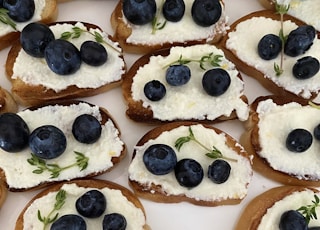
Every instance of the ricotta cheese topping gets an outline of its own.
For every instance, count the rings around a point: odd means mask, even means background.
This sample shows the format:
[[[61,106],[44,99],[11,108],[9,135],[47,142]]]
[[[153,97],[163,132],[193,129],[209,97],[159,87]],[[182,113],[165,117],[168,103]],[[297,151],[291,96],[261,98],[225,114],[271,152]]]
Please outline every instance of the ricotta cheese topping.
[[[14,64],[12,79],[20,78],[23,81],[32,85],[42,85],[47,88],[58,92],[65,89],[69,86],[75,85],[79,88],[92,88],[94,89],[113,82],[121,80],[121,77],[124,72],[124,64],[118,44],[110,40],[107,34],[97,29],[89,29],[91,33],[99,33],[108,44],[101,43],[106,48],[108,55],[108,60],[101,66],[97,67],[91,66],[83,62],[82,63],[80,68],[76,73],[66,76],[59,75],[50,70],[44,58],[36,58],[29,55],[22,49],[19,53]],[[54,34],[56,39],[60,38],[62,33],[67,32],[73,32],[72,27],[78,27],[87,32],[87,28],[81,23],[79,22],[74,25],[66,23],[62,24],[58,24],[50,27]],[[68,40],[72,42],[80,51],[80,47],[83,42],[88,40],[95,41],[94,36],[84,31],[79,38],[75,38]]]
[[[280,30],[280,21],[269,19],[271,18],[259,17],[255,17],[250,19],[249,19],[242,22],[237,25],[235,30],[229,33],[229,37],[226,44],[226,47],[234,52],[242,61],[263,73],[265,77],[269,79],[279,86],[284,88],[288,91],[307,99],[310,98],[312,93],[318,93],[320,90],[320,71],[314,76],[305,80],[299,80],[294,77],[292,73],[292,69],[297,60],[306,56],[311,56],[319,60],[320,60],[320,39],[314,39],[313,44],[310,49],[303,54],[297,57],[290,57],[285,54],[283,65],[284,72],[280,76],[276,76],[274,69],[274,63],[280,63],[280,55],[275,59],[267,61],[260,58],[257,51],[257,47],[260,40],[263,36],[270,33],[273,34],[278,35]],[[297,28],[296,24],[290,21],[284,21],[284,35],[288,35],[289,32]]]
[[[286,147],[286,140],[287,136],[293,129],[300,128],[306,129],[312,134],[315,127],[319,124],[320,110],[310,106],[302,106],[299,104],[294,102],[283,105],[276,105],[271,99],[260,102],[257,109],[259,116],[259,121],[258,125],[259,129],[259,142],[262,150],[257,153],[262,157],[265,158],[273,169],[295,176],[299,179],[316,180],[320,180],[320,159],[319,157],[320,141],[314,138],[311,147],[304,152],[300,153],[296,153],[289,151]]]
[[[24,120],[27,124],[31,133],[34,129],[44,125],[53,125],[61,129],[65,134],[67,141],[67,146],[65,152],[60,156],[54,159],[45,161],[49,164],[57,164],[62,167],[76,163],[76,155],[74,151],[80,152],[89,158],[87,169],[80,171],[79,167],[72,167],[67,170],[61,171],[59,177],[55,178],[51,178],[50,172],[46,170],[39,175],[32,172],[38,168],[28,163],[28,161],[31,157],[31,151],[29,147],[24,150],[17,153],[10,153],[0,149],[0,168],[5,172],[6,181],[10,188],[21,189],[33,187],[45,182],[67,180],[82,177],[94,173],[105,171],[113,166],[111,158],[120,156],[121,152],[124,148],[124,144],[119,137],[119,131],[114,125],[112,121],[108,120],[102,127],[101,137],[93,144],[84,144],[79,142],[73,137],[72,130],[72,125],[75,118],[82,114],[91,114],[101,121],[101,115],[97,106],[93,107],[85,103],[81,103],[77,105],[65,106],[56,105],[54,106],[48,106],[32,111],[27,109],[18,113]]]
[[[107,202],[107,207],[105,212],[100,217],[96,218],[87,218],[83,217],[85,220],[88,230],[102,229],[102,223],[104,215],[112,213],[120,213],[126,218],[127,224],[126,230],[141,230],[145,224],[145,218],[144,214],[141,209],[138,208],[123,195],[120,190],[114,189],[104,188],[99,190],[105,195]],[[52,209],[55,202],[55,197],[58,192],[52,192],[40,198],[35,200],[27,209],[23,217],[24,223],[24,230],[34,230],[43,229],[43,223],[39,221],[38,216],[38,210],[40,210],[42,216],[47,216]],[[64,215],[69,214],[75,214],[79,215],[75,207],[76,200],[86,192],[97,188],[88,188],[80,187],[75,184],[65,184],[60,188],[66,191],[66,198],[65,203],[62,207],[58,212],[59,214],[58,218]],[[50,228],[51,224],[49,224],[48,229]]]
[[[206,156],[206,150],[202,149],[199,145],[193,142],[188,142],[178,151],[174,146],[177,139],[184,136],[187,136],[189,132],[189,126],[181,126],[170,131],[165,131],[155,139],[151,139],[143,145],[135,147],[136,154],[129,167],[129,179],[148,187],[160,185],[164,194],[177,196],[182,195],[198,200],[209,201],[222,201],[228,199],[241,199],[245,197],[247,193],[247,187],[251,180],[252,173],[251,162],[246,158],[237,154],[237,152],[226,145],[226,137],[224,133],[218,134],[213,130],[205,128],[201,125],[193,125],[191,127],[195,137],[199,140],[206,146],[214,146],[222,152],[223,156],[237,160],[237,162],[228,161],[231,167],[230,175],[227,181],[221,184],[215,184],[207,177],[209,165],[215,160]],[[178,161],[185,158],[191,158],[196,160],[202,165],[204,172],[204,177],[201,183],[197,186],[191,189],[179,185],[175,177],[174,172],[161,176],[154,175],[147,170],[143,162],[144,151],[153,144],[165,144],[172,147],[176,153]]]
[[[151,57],[149,63],[139,68],[133,79],[131,90],[134,101],[143,101],[143,107],[152,109],[154,118],[165,121],[168,120],[183,119],[214,120],[223,115],[230,116],[233,111],[235,111],[240,120],[246,120],[248,116],[248,105],[240,98],[243,96],[244,82],[238,76],[239,72],[235,68],[234,64],[227,60],[224,56],[223,51],[211,45],[197,45],[188,47],[172,47],[169,55],[165,57],[160,55]],[[211,53],[214,55],[222,55],[220,66],[228,72],[231,79],[231,83],[228,89],[223,95],[216,97],[211,96],[206,93],[202,86],[202,80],[205,70],[201,69],[198,62],[192,62],[188,63],[191,73],[191,78],[189,82],[182,86],[172,86],[167,83],[165,78],[166,70],[166,66],[182,57],[187,59],[198,60],[202,57]],[[156,79],[166,86],[166,96],[159,101],[154,102],[147,99],[143,91],[144,85],[148,82]],[[214,67],[208,65],[204,65],[207,70]]]

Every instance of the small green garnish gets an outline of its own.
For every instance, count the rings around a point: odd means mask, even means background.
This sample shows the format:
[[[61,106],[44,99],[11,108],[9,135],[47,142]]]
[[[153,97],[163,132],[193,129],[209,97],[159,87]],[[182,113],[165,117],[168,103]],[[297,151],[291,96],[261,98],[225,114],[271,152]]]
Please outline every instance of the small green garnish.
[[[41,211],[39,209],[37,215],[38,215],[38,219],[44,224],[43,226],[43,230],[45,230],[47,226],[51,223],[52,223],[57,219],[59,214],[58,211],[51,219],[51,217],[56,211],[60,210],[65,203],[66,197],[66,191],[61,189],[56,195],[55,199],[56,201],[52,210],[50,211],[48,215],[44,217],[41,215]]]
[[[159,22],[159,16],[161,12],[160,8],[161,10],[163,7],[163,5],[165,1],[163,0],[160,7],[157,10],[156,14],[151,23],[152,27],[152,32],[150,33],[155,34],[157,30],[162,30],[166,25],[167,21],[165,19],[163,22]]]
[[[190,126],[189,128],[189,135],[187,136],[182,137],[178,138],[175,142],[175,149],[176,147],[179,152],[181,148],[185,143],[192,141],[194,141],[195,142],[207,151],[207,152],[208,153],[204,154],[210,158],[216,159],[221,158],[227,160],[236,162],[238,160],[226,157],[223,156],[220,150],[218,150],[214,145],[211,150],[204,145],[198,140],[196,138],[194,135],[192,130]]]
[[[317,209],[320,205],[320,200],[319,198],[315,193],[314,197],[314,201],[313,199],[312,204],[308,205],[302,206],[296,211],[300,211],[303,216],[304,214],[307,223],[309,223],[311,219],[317,219],[316,207]]]
[[[317,104],[311,101],[309,101],[308,104],[309,105],[314,108],[319,109],[320,109],[320,105]]]
[[[42,159],[31,153],[32,158],[27,159],[28,163],[33,166],[37,166],[37,169],[33,170],[33,173],[37,174],[41,174],[45,171],[49,171],[51,174],[51,178],[57,178],[60,174],[60,172],[76,166],[80,168],[80,171],[84,170],[88,165],[89,158],[79,152],[75,151],[73,152],[77,155],[76,158],[76,162],[72,164],[62,167],[61,167],[57,164],[47,164],[45,160]]]
[[[10,26],[15,30],[17,30],[16,27],[16,25],[14,21],[12,20],[11,19],[8,15],[8,11],[9,12],[7,9],[1,8],[0,8],[0,20],[1,22]]]

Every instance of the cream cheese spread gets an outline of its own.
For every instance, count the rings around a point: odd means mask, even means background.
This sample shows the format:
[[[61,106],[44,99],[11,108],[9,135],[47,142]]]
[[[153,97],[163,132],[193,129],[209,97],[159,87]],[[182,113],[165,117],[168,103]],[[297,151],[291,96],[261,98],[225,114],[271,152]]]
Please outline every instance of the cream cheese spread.
[[[144,214],[141,209],[138,208],[123,195],[120,190],[114,189],[107,188],[99,189],[105,196],[107,201],[107,207],[105,212],[100,217],[96,218],[87,218],[83,217],[85,220],[88,230],[102,229],[102,223],[104,215],[112,213],[120,213],[126,218],[127,224],[126,230],[141,230],[145,224],[145,218]],[[41,212],[42,216],[47,216],[52,209],[55,202],[55,197],[58,192],[51,192],[46,195],[37,199],[29,206],[24,214],[23,218],[24,224],[24,230],[34,230],[43,229],[43,223],[39,221],[38,216],[38,210]],[[76,210],[75,205],[76,200],[86,192],[97,188],[88,188],[80,187],[75,184],[66,184],[61,187],[66,193],[66,198],[65,203],[62,208],[58,210],[59,215],[58,218],[64,215],[69,214],[75,214],[79,215]],[[50,223],[47,228],[50,229]]]
[[[65,89],[69,86],[75,85],[79,88],[92,88],[94,89],[113,82],[120,81],[123,73],[125,64],[121,56],[121,50],[118,45],[119,44],[110,40],[107,34],[97,29],[90,29],[90,33],[99,33],[108,44],[101,43],[106,48],[108,55],[108,60],[102,66],[94,67],[82,62],[80,69],[76,73],[65,76],[58,75],[49,69],[44,58],[36,58],[29,55],[22,49],[19,53],[14,64],[12,79],[16,79],[19,78],[26,83],[33,85],[42,85],[47,88],[58,92]],[[72,27],[78,27],[86,31],[88,29],[81,23],[79,22],[74,25],[66,23],[54,25],[50,27],[54,34],[56,39],[60,38],[62,33],[67,32],[73,32]],[[84,31],[79,38],[75,38],[68,40],[72,42],[80,51],[80,47],[83,42],[90,40],[95,41],[94,36]]]
[[[193,142],[189,142],[178,151],[174,146],[177,139],[184,136],[187,136],[189,132],[189,126],[181,126],[172,130],[163,132],[160,136],[145,143],[144,145],[135,147],[136,154],[129,167],[129,176],[130,180],[135,181],[147,187],[160,185],[164,194],[179,196],[184,195],[187,197],[198,200],[209,201],[222,201],[228,199],[241,199],[245,197],[247,193],[247,186],[251,181],[252,173],[251,162],[243,156],[237,154],[237,152],[226,145],[226,137],[224,133],[218,134],[212,129],[205,128],[201,125],[193,125],[191,127],[195,137],[206,146],[214,146],[222,152],[223,156],[237,160],[236,162],[228,161],[231,167],[230,175],[227,181],[221,184],[215,184],[207,177],[209,165],[215,160],[206,156],[206,150],[202,149],[199,145]],[[175,177],[174,172],[161,176],[154,175],[147,170],[143,162],[143,156],[145,149],[154,144],[165,144],[170,146],[175,150],[178,161],[185,158],[191,158],[196,160],[202,165],[204,172],[204,177],[201,183],[192,189],[180,186]]]
[[[280,76],[276,76],[276,72],[274,70],[274,63],[280,63],[280,55],[275,59],[267,61],[260,58],[257,51],[257,47],[260,39],[265,35],[270,33],[273,34],[278,35],[280,30],[280,21],[269,19],[271,18],[259,17],[253,17],[242,22],[237,25],[234,31],[229,33],[229,37],[226,43],[226,47],[234,52],[242,61],[263,73],[265,78],[269,79],[279,86],[284,88],[288,91],[307,99],[310,98],[312,93],[318,93],[320,90],[320,71],[314,76],[305,80],[299,80],[294,77],[292,73],[292,68],[297,61],[299,59],[306,56],[311,56],[319,60],[320,60],[320,39],[314,39],[313,44],[310,49],[303,54],[297,57],[290,57],[286,55],[284,57],[283,67],[284,71]],[[284,35],[288,35],[289,32],[297,28],[296,24],[290,21],[284,21]]]
[[[244,83],[238,76],[239,72],[235,68],[234,64],[227,60],[224,56],[223,51],[211,45],[197,45],[188,47],[172,47],[168,56],[152,56],[147,64],[139,68],[133,79],[131,90],[134,101],[143,101],[143,107],[152,109],[154,118],[165,121],[180,119],[214,120],[223,115],[229,116],[235,111],[240,120],[246,120],[249,112],[247,103],[242,100],[244,87]],[[199,63],[195,62],[188,63],[191,73],[191,78],[189,82],[182,86],[171,86],[167,83],[165,78],[166,70],[166,66],[171,63],[178,60],[181,56],[187,59],[199,59],[203,56],[211,53],[214,55],[222,55],[220,66],[228,72],[231,79],[231,83],[228,89],[223,95],[216,97],[211,96],[206,93],[202,86],[202,78],[205,71],[199,67]],[[156,79],[166,86],[166,96],[159,101],[154,102],[147,99],[143,91],[144,85],[148,82]],[[207,70],[214,67],[206,65]]]
[[[80,171],[79,167],[72,167],[67,170],[61,171],[59,177],[55,178],[51,178],[50,172],[46,171],[40,174],[32,173],[37,167],[29,164],[27,159],[31,158],[31,151],[29,147],[24,150],[17,153],[10,153],[0,149],[0,168],[4,171],[7,183],[10,188],[19,189],[23,189],[33,187],[45,182],[67,180],[82,177],[94,173],[105,171],[113,166],[111,159],[120,155],[124,148],[124,144],[119,137],[119,131],[114,125],[112,121],[108,120],[102,127],[101,137],[93,144],[84,144],[79,142],[73,137],[72,130],[72,125],[75,118],[82,114],[91,114],[101,121],[101,115],[97,106],[93,107],[85,103],[81,103],[77,105],[63,106],[58,105],[48,106],[32,111],[27,109],[17,113],[26,121],[31,133],[34,129],[44,125],[53,125],[61,129],[65,134],[67,141],[67,146],[65,152],[57,158],[45,161],[49,164],[57,164],[62,167],[75,163],[76,160],[74,151],[80,152],[89,158],[87,169]]]

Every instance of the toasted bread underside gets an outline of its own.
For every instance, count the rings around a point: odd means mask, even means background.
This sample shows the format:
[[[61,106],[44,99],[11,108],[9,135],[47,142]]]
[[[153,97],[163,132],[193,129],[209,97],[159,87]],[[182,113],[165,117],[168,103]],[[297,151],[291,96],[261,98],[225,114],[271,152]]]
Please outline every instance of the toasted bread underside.
[[[1,87],[0,88],[0,113],[11,112],[17,112],[18,108],[17,104],[10,93],[5,89]]]
[[[6,185],[4,181],[0,179],[0,210],[1,208],[1,207],[5,201],[7,196],[7,189]]]

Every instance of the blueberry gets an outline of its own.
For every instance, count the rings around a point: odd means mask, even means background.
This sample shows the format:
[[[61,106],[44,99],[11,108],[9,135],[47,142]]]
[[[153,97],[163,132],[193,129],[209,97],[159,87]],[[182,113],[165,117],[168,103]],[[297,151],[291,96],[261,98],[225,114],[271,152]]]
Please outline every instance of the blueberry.
[[[72,126],[72,132],[76,140],[77,140],[82,143],[91,144],[95,142],[100,138],[101,134],[101,125],[99,121],[93,116],[88,114],[82,114],[76,118]]]
[[[210,26],[214,24],[220,19],[222,12],[222,8],[219,0],[195,0],[193,3],[191,11],[194,22],[200,26],[205,27],[206,27]]]
[[[202,81],[202,85],[205,91],[211,96],[219,96],[225,93],[229,87],[231,82],[230,76],[229,76],[228,72],[223,69],[219,68],[215,68],[215,69],[208,70],[204,75]]]
[[[116,213],[111,213],[104,216],[102,226],[103,226],[103,230],[125,230],[127,225],[127,223],[126,219],[122,214]]]
[[[4,114],[0,114],[0,147],[4,150],[8,152],[16,152],[20,151],[26,147],[28,146],[29,136],[29,130],[28,126],[22,118],[18,115],[14,113],[2,113]]]
[[[32,23],[31,23],[24,27],[20,35],[20,39],[21,45],[24,51],[28,54],[34,57],[44,57],[44,51],[49,42],[53,41],[55,38],[53,33],[47,25],[41,23],[36,22]]]
[[[184,0],[166,0],[163,5],[162,11],[164,16],[166,20],[174,22],[177,22],[181,20],[184,14],[185,10],[185,5]]]
[[[82,216],[71,214],[67,214],[69,215],[64,215],[62,216],[53,223],[50,229],[51,230],[85,230],[87,229],[85,220],[81,217]]]
[[[293,129],[288,135],[286,141],[286,146],[288,150],[294,152],[298,152],[298,153],[306,151],[312,144],[313,140],[312,134],[308,131],[304,129]]]
[[[320,124],[318,124],[314,129],[313,133],[314,137],[318,140],[320,140]]]
[[[213,161],[208,170],[208,178],[210,178],[214,183],[219,184],[223,183],[228,180],[228,179],[230,175],[231,167],[229,163],[223,160],[219,159],[214,161]]]
[[[272,34],[268,34],[264,36],[263,36],[259,42],[258,45],[258,53],[261,58],[265,60],[271,60],[277,57],[280,52],[281,52],[282,46],[282,42],[279,36]]]
[[[3,8],[7,9],[9,11],[8,14],[10,18],[17,22],[25,22],[29,20],[33,17],[35,10],[35,5],[34,0],[3,0]]]
[[[279,229],[282,230],[306,230],[308,229],[305,217],[302,214],[295,210],[290,210],[283,213],[280,218]]]
[[[309,227],[308,230],[320,230],[320,226],[315,226],[313,227]]]
[[[290,32],[286,40],[284,48],[284,53],[288,55],[289,56],[295,57],[304,53],[312,46],[316,33],[316,31],[314,27],[307,25],[302,25],[304,26],[300,26],[296,29]]]
[[[191,72],[189,67],[185,65],[172,65],[167,69],[166,74],[166,79],[167,83],[173,86],[180,86],[185,84],[190,80],[191,76]]]
[[[186,158],[181,160],[179,160],[174,169],[175,173],[175,176],[178,182],[181,186],[187,187],[189,188],[194,187],[200,184],[203,178],[204,174],[202,166],[195,160],[193,159]]]
[[[320,64],[318,60],[317,59],[310,56],[306,56],[306,57],[301,58],[298,60],[297,61],[293,67],[292,72],[295,78],[296,77],[298,79],[302,79],[302,80],[310,78],[317,74],[320,68]]]
[[[104,194],[97,190],[92,190],[88,191],[76,200],[76,208],[79,214],[80,214],[85,217],[92,218],[100,217],[105,211],[106,210],[107,202],[105,197]]]
[[[156,14],[156,13],[157,8],[155,0],[123,0],[123,13],[127,20],[133,24],[138,25],[143,25],[152,22]]]
[[[144,93],[147,98],[152,101],[158,101],[162,99],[165,95],[166,94],[166,90],[165,86],[159,81],[157,80],[153,80],[151,81],[146,83],[144,87]]]
[[[148,171],[156,175],[164,175],[170,173],[174,168],[177,162],[177,157],[175,152],[170,146],[163,144],[156,144],[149,146],[145,151],[143,157],[143,161]]]
[[[35,129],[30,135],[29,142],[29,146],[32,152],[37,156],[44,159],[52,159],[57,157],[61,155],[65,150],[67,145],[66,138],[63,132],[58,128],[52,125],[44,125]]]
[[[51,41],[46,47],[45,50],[45,57],[47,64],[51,70],[57,74],[62,75],[67,75],[75,73],[80,67],[81,63],[81,59],[80,52],[73,44],[65,40],[58,39],[58,40]]]
[[[93,66],[100,66],[104,64],[107,60],[108,56],[107,52],[104,46],[97,42],[93,41],[86,41],[81,45],[80,49],[80,53],[82,61],[83,61],[87,64]]]

